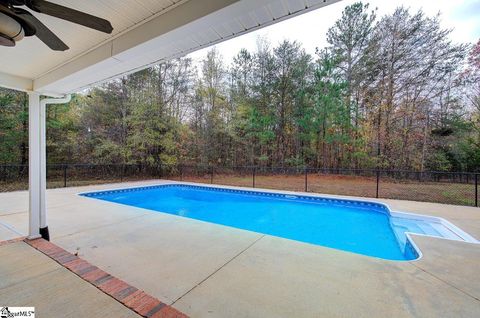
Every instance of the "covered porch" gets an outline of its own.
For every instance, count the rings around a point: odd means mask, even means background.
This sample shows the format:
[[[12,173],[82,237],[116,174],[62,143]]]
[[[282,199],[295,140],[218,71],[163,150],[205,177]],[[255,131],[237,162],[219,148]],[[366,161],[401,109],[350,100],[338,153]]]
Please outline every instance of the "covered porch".
[[[122,1],[104,0],[74,1],[63,0],[55,2],[108,19],[115,29],[109,36],[58,19],[41,16],[43,22],[69,44],[70,51],[53,52],[36,38],[28,38],[9,49],[0,49],[0,61],[7,61],[0,67],[0,86],[26,92],[29,96],[29,191],[0,193],[0,240],[17,240],[0,246],[0,258],[10,260],[0,265],[0,299],[13,305],[36,305],[38,316],[65,317],[65,312],[57,311],[66,301],[71,318],[82,314],[101,314],[119,317],[280,317],[386,317],[435,317],[439,316],[466,317],[477,316],[480,311],[480,283],[477,273],[480,256],[478,245],[415,235],[415,241],[425,254],[419,261],[396,262],[359,255],[243,230],[100,201],[78,196],[79,192],[169,182],[162,180],[46,190],[46,142],[45,111],[49,104],[69,102],[70,94],[158,63],[339,1],[335,0],[203,0]],[[476,208],[406,201],[381,200],[397,210],[443,217],[476,237],[480,238],[480,215]],[[89,267],[83,261],[95,267],[96,276],[81,271]],[[81,306],[101,307],[102,311],[81,310]],[[139,291],[143,293],[139,299],[123,300]],[[44,242],[41,238],[53,241],[54,246]],[[19,266],[23,259],[30,260]],[[28,237],[25,242],[18,237]]]

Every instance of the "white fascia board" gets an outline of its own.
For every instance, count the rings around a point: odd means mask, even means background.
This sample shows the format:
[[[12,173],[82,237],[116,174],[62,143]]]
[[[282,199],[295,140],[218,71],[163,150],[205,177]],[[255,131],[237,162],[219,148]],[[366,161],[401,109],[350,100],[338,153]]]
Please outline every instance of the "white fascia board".
[[[204,1],[206,0],[191,0],[181,5],[176,7],[155,19],[148,21],[140,27],[132,30],[128,33],[128,36],[120,37],[114,40],[113,46],[112,55],[122,60],[121,53],[155,39],[167,33],[220,10],[237,2],[242,2],[238,0]],[[133,57],[126,55],[127,58]]]
[[[28,92],[33,90],[33,80],[31,79],[26,78],[1,72],[0,73],[0,87],[3,87],[16,90]]]

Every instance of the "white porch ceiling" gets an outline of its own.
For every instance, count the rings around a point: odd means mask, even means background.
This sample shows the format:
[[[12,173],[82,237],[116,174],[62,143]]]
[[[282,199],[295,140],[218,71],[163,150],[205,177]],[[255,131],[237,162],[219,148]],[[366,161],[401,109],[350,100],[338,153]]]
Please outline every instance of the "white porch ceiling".
[[[84,88],[121,75],[138,70],[167,59],[184,55],[203,47],[214,44],[308,11],[336,2],[341,0],[148,0],[85,0],[81,1],[69,0],[51,0],[53,2],[108,19],[114,27],[114,32],[110,35],[99,32],[58,19],[44,15],[33,13],[59,36],[71,49],[64,52],[56,52],[51,50],[35,37],[27,38],[19,42],[15,48],[0,47],[0,86],[23,90],[33,90],[49,95],[60,95],[80,90]]]

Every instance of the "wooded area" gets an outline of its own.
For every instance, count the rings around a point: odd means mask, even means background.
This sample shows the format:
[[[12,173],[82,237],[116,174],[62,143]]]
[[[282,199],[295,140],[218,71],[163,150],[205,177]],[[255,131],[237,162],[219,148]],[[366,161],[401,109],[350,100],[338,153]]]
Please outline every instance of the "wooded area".
[[[253,53],[242,49],[229,65],[224,62],[219,51],[213,47],[198,65],[187,57],[169,61],[96,87],[75,96],[70,105],[50,105],[47,112],[47,161],[51,163],[201,164],[223,166],[301,166],[339,168],[372,168],[453,171],[478,171],[480,164],[480,44],[456,44],[450,40],[450,31],[440,27],[440,16],[431,17],[399,6],[393,14],[379,17],[367,4],[357,3],[344,9],[343,16],[327,31],[328,47],[318,49],[315,56],[308,55],[299,42],[285,41],[274,46],[265,39],[258,39],[257,48]],[[0,93],[0,163],[26,164],[28,160],[28,100],[26,94],[3,89]],[[314,30],[305,30],[316,37],[325,36]]]

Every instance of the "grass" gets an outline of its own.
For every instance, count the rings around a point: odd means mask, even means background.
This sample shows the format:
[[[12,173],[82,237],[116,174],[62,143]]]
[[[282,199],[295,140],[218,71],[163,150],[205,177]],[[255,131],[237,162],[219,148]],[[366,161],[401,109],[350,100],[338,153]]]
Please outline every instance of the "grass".
[[[408,200],[472,206],[475,204],[475,189],[473,184],[438,182],[398,181],[391,179],[382,178],[380,182],[379,193],[380,198]],[[371,177],[332,175],[308,174],[308,192],[365,197],[376,197],[376,179]],[[262,188],[295,191],[305,191],[305,175],[257,175],[255,181],[255,187]],[[247,187],[253,187],[252,175],[214,174],[213,184]],[[100,178],[89,180],[68,180],[68,187],[120,182],[125,181],[135,181],[149,179],[144,177],[130,177],[125,179],[115,178]],[[28,189],[27,181],[18,182],[0,182],[0,192]],[[211,177],[208,173],[204,175],[186,176],[182,178],[172,177],[165,179],[203,183],[211,183]],[[64,187],[63,180],[52,180],[47,183],[49,188]]]
[[[379,187],[379,198],[407,200],[431,202],[460,205],[474,205],[475,201],[475,189],[473,184],[452,183],[442,182],[427,182],[405,181],[400,182],[389,179],[381,179]],[[367,197],[371,198],[376,196],[376,178],[353,176],[325,175],[309,174],[307,178],[308,180],[308,192],[328,194]],[[275,176],[272,175],[268,176],[256,176],[255,187],[262,188],[295,191],[305,191],[305,177],[302,175],[289,175]],[[214,175],[213,184],[219,184],[235,186],[250,187],[253,185],[251,176]],[[187,177],[182,180],[203,183],[210,183],[210,176],[202,177]]]

